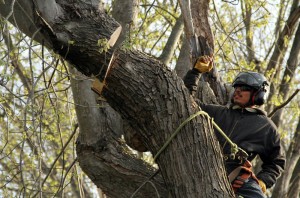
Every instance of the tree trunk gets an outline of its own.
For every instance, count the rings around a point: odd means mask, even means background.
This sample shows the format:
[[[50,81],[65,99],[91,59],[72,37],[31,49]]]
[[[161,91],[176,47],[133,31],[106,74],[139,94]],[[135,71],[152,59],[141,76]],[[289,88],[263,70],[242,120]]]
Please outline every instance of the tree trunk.
[[[106,84],[103,91],[103,95],[107,100],[111,106],[121,113],[124,118],[128,120],[133,127],[140,129],[145,145],[153,154],[157,153],[168,139],[185,119],[197,112],[199,109],[193,102],[181,79],[178,78],[175,73],[169,70],[157,61],[137,52],[127,51],[117,51],[114,57],[106,78]],[[173,197],[209,197],[228,197],[233,196],[224,168],[220,148],[215,138],[210,121],[205,117],[197,117],[186,125],[176,137],[171,142],[164,152],[156,159],[165,181]]]
[[[77,71],[76,80],[72,79],[71,84],[75,103],[77,104],[75,108],[79,123],[80,130],[80,134],[77,141],[77,148],[78,161],[82,169],[101,190],[109,197],[122,197],[126,198],[131,196],[136,189],[153,174],[156,170],[142,161],[135,158],[127,150],[125,143],[120,139],[120,135],[123,131],[122,126],[122,122],[111,122],[114,120],[120,120],[115,118],[120,116],[115,112],[105,103],[97,104],[94,93],[89,89],[86,88],[91,86],[91,81],[82,75],[80,76]],[[162,179],[160,176],[156,176],[154,180],[151,180],[162,197],[167,197],[167,192]],[[137,195],[137,197],[141,197],[146,194],[152,197],[156,197],[156,193],[152,186],[149,182]]]
[[[21,1],[15,0],[17,10],[14,10],[16,22],[11,18],[12,23],[16,25],[24,22],[24,32],[40,42],[44,41],[48,48],[52,49],[66,60],[73,64],[77,69],[86,75],[94,75],[103,81],[107,65],[111,62],[105,83],[103,94],[111,106],[117,110],[135,128],[139,130],[145,144],[155,155],[183,121],[198,111],[198,107],[192,100],[181,79],[156,60],[136,52],[118,50],[111,61],[112,51],[107,48],[113,45],[120,32],[119,25],[111,18],[104,13],[97,10],[99,6],[89,2],[68,0],[54,1]],[[220,149],[212,129],[211,121],[202,116],[194,119],[181,129],[180,133],[174,138],[166,150],[156,159],[167,187],[173,197],[234,197],[226,175]],[[150,167],[132,157],[129,161],[128,155],[122,142],[111,137],[107,130],[110,126],[100,126],[97,117],[91,117],[90,111],[97,111],[93,108],[97,103],[89,103],[88,94],[84,97],[75,102],[84,106],[77,106],[77,113],[79,117],[81,130],[85,127],[87,132],[79,138],[77,144],[78,160],[81,166],[90,177],[105,193],[109,192],[112,197],[129,196],[123,192],[132,192],[150,175],[145,170]],[[12,5],[8,3],[0,6],[1,15],[7,16]],[[140,192],[142,196],[154,193],[153,189],[143,188]],[[79,95],[79,92],[87,94],[85,88],[74,89],[74,96]],[[26,6],[27,16],[17,4]],[[85,123],[85,120],[94,121],[95,125]],[[111,185],[103,186],[99,185],[109,181]],[[24,16],[32,17],[27,21],[23,20]],[[26,26],[32,27],[31,22],[35,22],[33,30]],[[156,188],[166,193],[162,186]],[[39,33],[32,32],[38,29]],[[161,196],[167,195],[162,192]]]
[[[295,168],[293,171],[293,173],[291,179],[291,183],[289,185],[289,189],[287,197],[290,198],[299,198],[300,194],[300,159],[299,159]]]

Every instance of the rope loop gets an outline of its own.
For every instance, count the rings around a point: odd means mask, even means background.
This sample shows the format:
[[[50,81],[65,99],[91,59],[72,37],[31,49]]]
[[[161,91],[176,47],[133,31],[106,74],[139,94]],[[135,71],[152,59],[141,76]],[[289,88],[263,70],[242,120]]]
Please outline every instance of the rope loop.
[[[230,156],[234,156],[240,151],[243,157],[248,157],[248,155],[243,149],[239,147],[233,142],[231,140],[218,125],[214,122],[213,118],[210,117],[207,112],[201,110],[192,115],[182,122],[172,135],[170,137],[156,154],[154,157],[154,160],[155,162],[158,157],[165,149],[183,127],[184,126],[189,122],[195,118],[200,115],[204,115],[205,116],[212,121],[213,125],[218,132],[223,136],[226,141],[230,144],[231,148],[231,152]]]
[[[195,118],[200,115],[204,115],[205,116],[212,121],[213,125],[217,130],[225,139],[230,145],[231,147],[231,151],[230,158],[235,159],[236,154],[239,153],[243,158],[247,158],[249,156],[248,155],[244,150],[237,146],[237,144],[233,143],[230,139],[223,131],[214,121],[207,113],[207,112],[200,110],[182,122],[172,135],[170,137],[156,154],[154,157],[154,161],[156,161],[156,160],[159,156],[165,149],[174,138],[185,125],[189,122]],[[144,182],[132,195],[131,198],[133,198],[136,194],[146,183],[150,182],[150,179],[154,177],[159,171],[159,168],[155,173]]]

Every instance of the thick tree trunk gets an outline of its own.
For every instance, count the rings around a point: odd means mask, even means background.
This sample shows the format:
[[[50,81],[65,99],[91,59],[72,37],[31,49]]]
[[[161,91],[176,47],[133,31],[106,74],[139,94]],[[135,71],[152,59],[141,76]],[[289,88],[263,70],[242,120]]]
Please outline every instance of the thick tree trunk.
[[[134,128],[140,129],[145,144],[153,154],[157,153],[168,139],[185,119],[200,110],[192,101],[188,91],[182,81],[176,74],[168,69],[157,61],[145,55],[136,52],[128,51],[117,51],[113,59],[112,64],[107,74],[106,85],[103,91],[103,95],[111,105],[127,119]],[[157,161],[169,190],[170,190],[173,197],[210,197],[228,197],[233,196],[227,177],[225,173],[220,149],[215,138],[210,121],[202,117],[197,117],[181,129],[183,130],[174,138],[164,152],[159,156]]]
[[[192,100],[181,79],[156,60],[138,53],[129,51],[117,51],[114,56],[106,80],[103,94],[111,106],[117,110],[135,128],[139,129],[145,144],[155,155],[158,151],[182,122],[200,109]],[[22,16],[31,16],[29,24],[34,22],[36,29],[32,30],[25,25],[24,31],[41,43],[45,39],[45,45],[59,54],[86,75],[94,75],[101,79],[104,78],[105,70],[111,59],[112,52],[106,48],[113,44],[115,39],[120,32],[119,25],[104,13],[98,11],[94,4],[90,2],[65,0],[57,1],[51,0],[46,2],[41,0],[35,1],[17,0],[13,3],[27,5],[25,14],[19,6],[19,14],[14,10],[17,22],[10,18],[15,25],[23,23]],[[183,128],[157,160],[159,166],[165,182],[173,197],[234,197],[225,172],[220,149],[214,135],[210,121],[205,117],[196,117]],[[107,192],[112,192],[111,196],[119,197],[123,195],[125,191],[118,191],[118,188],[126,186],[126,192],[135,190],[138,184],[131,184],[132,178],[143,182],[148,173],[143,173],[146,166],[134,158],[124,161],[128,157],[121,143],[116,140],[112,141],[107,133],[103,134],[96,130],[93,125],[81,124],[81,127],[90,127],[89,133],[80,137],[77,144],[78,160],[81,166],[90,177],[99,187],[103,182],[112,181],[113,186],[100,187]],[[87,119],[97,121],[97,117],[89,117],[89,110],[83,108],[78,114],[82,120]],[[11,5],[8,3],[0,6],[1,15],[9,13]],[[94,107],[84,99],[77,102],[86,106]],[[74,94],[85,90],[79,88]],[[39,29],[38,38],[35,31]],[[125,177],[119,179],[120,173]],[[146,193],[150,193],[155,191],[148,192],[146,187]],[[130,166],[135,163],[135,167]]]
[[[78,161],[82,169],[101,190],[103,190],[108,197],[120,197],[129,198],[139,186],[151,176],[156,170],[149,165],[129,154],[128,149],[125,144],[121,139],[120,136],[123,131],[122,122],[111,122],[119,119],[119,115],[108,106],[106,102],[101,102],[97,104],[94,93],[87,87],[91,87],[91,81],[77,72],[76,79],[72,79],[71,85],[76,105],[76,113],[78,118],[80,130],[80,134],[77,141],[77,148]],[[163,197],[167,197],[167,192],[160,174],[151,181],[159,193]],[[139,192],[136,197],[143,197],[145,194],[155,198],[156,193],[152,186],[148,183]]]
[[[138,4],[139,0],[130,0],[126,1],[120,0],[117,0],[113,1],[112,11],[112,15],[122,26],[122,31],[114,47],[112,48],[117,48],[121,46],[126,46],[130,44],[131,36],[132,36],[130,32],[135,29],[136,22],[137,18],[139,5]],[[128,124],[126,120],[122,120],[121,116],[118,121],[117,119],[111,121],[117,123],[121,121],[122,121],[123,125],[124,138],[126,142],[131,148],[136,150],[140,152],[146,152],[147,150],[140,140],[141,139],[138,132]],[[115,111],[112,109],[111,107],[111,111]]]

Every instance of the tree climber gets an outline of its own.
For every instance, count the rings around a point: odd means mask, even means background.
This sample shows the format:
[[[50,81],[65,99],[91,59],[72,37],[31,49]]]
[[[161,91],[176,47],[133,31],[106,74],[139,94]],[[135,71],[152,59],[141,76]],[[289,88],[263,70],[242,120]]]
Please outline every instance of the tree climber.
[[[202,110],[206,112],[213,118],[216,123],[235,144],[246,152],[246,157],[239,152],[235,155],[232,155],[230,146],[223,137],[217,132],[215,133],[223,151],[225,166],[229,180],[237,197],[241,196],[245,198],[258,198],[265,197],[266,188],[270,188],[276,181],[278,177],[283,170],[285,165],[285,157],[283,148],[280,142],[280,137],[274,124],[259,107],[264,104],[268,93],[267,89],[269,85],[265,77],[261,74],[254,72],[241,72],[236,77],[232,84],[234,88],[234,92],[231,99],[231,103],[230,107],[212,104],[205,104],[196,99]],[[187,73],[184,79],[185,84],[193,96],[196,91],[199,80],[200,74],[211,70],[213,65],[213,60],[208,56],[201,56],[196,62],[194,68]],[[250,163],[258,154],[262,161],[261,171],[255,175],[252,171]]]

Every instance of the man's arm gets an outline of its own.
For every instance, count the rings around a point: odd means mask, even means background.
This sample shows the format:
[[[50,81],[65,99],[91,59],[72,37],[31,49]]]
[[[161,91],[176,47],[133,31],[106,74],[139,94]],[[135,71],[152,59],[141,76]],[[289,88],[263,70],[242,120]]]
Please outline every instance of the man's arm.
[[[286,160],[283,148],[281,145],[280,138],[276,131],[274,136],[273,134],[273,138],[267,137],[269,140],[267,143],[267,152],[261,155],[260,156],[263,162],[262,166],[262,170],[257,174],[257,178],[261,180],[265,183],[267,188],[269,188],[273,186],[283,170],[284,170]]]
[[[194,69],[189,70],[183,79],[186,86],[189,90],[191,95],[194,95],[197,89],[198,84],[199,82],[199,78],[201,73],[209,72],[213,67],[213,59],[209,56],[200,56],[197,60],[193,68]]]
[[[188,71],[183,80],[185,85],[188,89],[189,90],[191,95],[194,96],[195,92],[196,93],[200,77],[200,72],[198,71],[194,68],[193,69]]]

